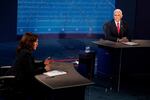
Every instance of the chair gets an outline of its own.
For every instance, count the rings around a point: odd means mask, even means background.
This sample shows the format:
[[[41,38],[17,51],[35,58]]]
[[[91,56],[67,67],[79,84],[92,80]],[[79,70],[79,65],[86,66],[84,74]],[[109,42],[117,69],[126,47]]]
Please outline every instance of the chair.
[[[3,66],[1,67],[0,68],[0,73],[1,71],[0,76],[0,100],[1,100],[1,98],[1,97],[5,99],[2,99],[3,100],[43,100],[44,96],[42,99],[36,98],[35,99],[35,95],[31,94],[30,95],[30,91],[28,92],[27,90],[27,92],[22,89],[23,88],[18,88],[18,86],[16,84],[16,80],[15,76],[9,75],[6,74],[10,71],[7,71],[12,67],[10,66]],[[38,96],[36,95],[36,97],[40,97]],[[38,88],[40,88],[39,86]]]
[[[4,74],[8,71],[7,70],[11,68],[11,66],[1,66],[0,69],[0,96],[6,98],[4,99],[8,99],[9,96],[11,98],[13,96],[14,92],[14,85],[13,87],[14,83],[15,76],[7,76]]]

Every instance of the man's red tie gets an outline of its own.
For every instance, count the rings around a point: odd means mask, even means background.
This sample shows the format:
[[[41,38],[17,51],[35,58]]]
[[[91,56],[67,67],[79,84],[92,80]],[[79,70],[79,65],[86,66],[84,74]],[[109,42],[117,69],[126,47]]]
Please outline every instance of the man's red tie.
[[[117,22],[117,26],[118,34],[120,33],[120,27],[119,22]]]

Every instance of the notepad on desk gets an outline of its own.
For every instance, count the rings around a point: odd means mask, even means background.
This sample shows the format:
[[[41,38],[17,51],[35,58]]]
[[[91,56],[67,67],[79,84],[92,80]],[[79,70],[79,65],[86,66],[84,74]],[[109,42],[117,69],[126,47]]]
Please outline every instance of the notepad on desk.
[[[134,42],[121,42],[124,44],[134,46],[134,45],[138,45],[138,43]]]
[[[51,70],[53,71],[44,72],[43,74],[47,75],[51,77],[59,75],[63,75],[68,73],[67,72],[59,70]]]

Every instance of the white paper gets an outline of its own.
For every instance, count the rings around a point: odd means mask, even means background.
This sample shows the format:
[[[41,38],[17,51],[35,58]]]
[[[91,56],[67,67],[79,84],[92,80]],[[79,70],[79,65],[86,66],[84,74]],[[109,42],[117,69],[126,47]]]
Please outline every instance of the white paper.
[[[123,44],[130,45],[138,45],[138,43],[132,42],[122,42]]]
[[[51,77],[59,75],[67,74],[67,72],[58,70],[51,70],[53,71],[49,71],[44,73],[42,73]]]

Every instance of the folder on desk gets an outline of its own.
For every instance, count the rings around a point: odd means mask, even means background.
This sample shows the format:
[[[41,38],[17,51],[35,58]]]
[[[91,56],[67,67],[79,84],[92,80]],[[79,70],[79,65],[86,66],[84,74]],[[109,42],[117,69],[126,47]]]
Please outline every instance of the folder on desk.
[[[122,42],[123,44],[128,45],[135,46],[133,45],[138,45],[138,43],[134,42]]]
[[[46,72],[42,73],[44,74],[51,77],[59,75],[63,75],[68,73],[67,72],[60,70],[54,70]]]

